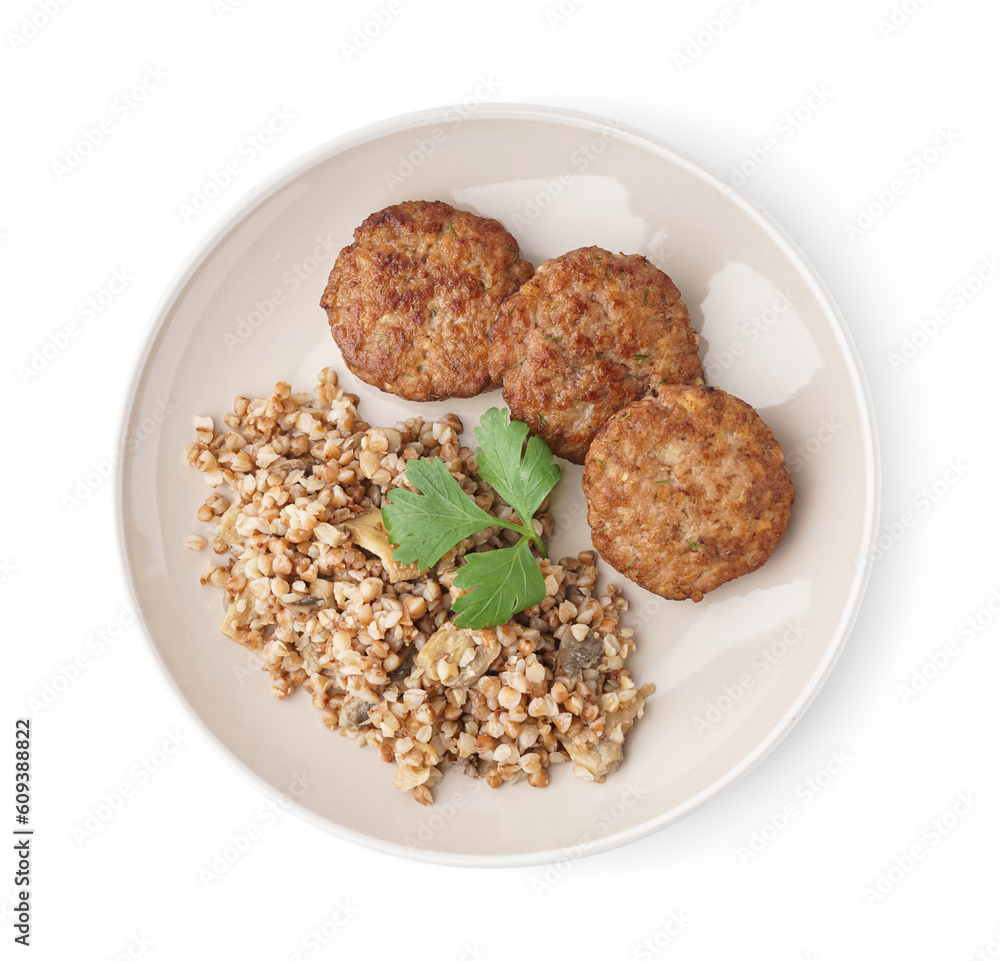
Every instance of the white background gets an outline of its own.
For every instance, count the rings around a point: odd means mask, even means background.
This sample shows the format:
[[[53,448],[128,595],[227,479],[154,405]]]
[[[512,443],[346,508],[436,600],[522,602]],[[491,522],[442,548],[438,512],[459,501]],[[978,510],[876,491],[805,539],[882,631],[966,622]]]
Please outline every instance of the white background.
[[[0,84],[5,100],[0,211],[5,447],[0,561],[9,666],[0,682],[8,734],[0,772],[12,768],[14,718],[33,717],[32,947],[12,946],[13,855],[0,859],[0,954],[43,958],[316,957],[502,958],[508,954],[615,958],[956,959],[1000,956],[1000,773],[997,768],[1000,571],[996,555],[998,298],[997,47],[1000,10],[991,0],[851,0],[821,4],[782,0],[587,0],[497,4],[412,0],[354,3],[181,0],[171,3],[11,1],[0,15]],[[786,228],[828,283],[860,351],[876,409],[882,461],[881,545],[859,620],[832,677],[789,737],[742,782],[679,823],[639,843],[554,868],[460,869],[420,864],[360,849],[287,814],[268,818],[262,797],[210,744],[169,689],[132,620],[116,549],[113,480],[85,481],[109,470],[127,387],[162,293],[187,256],[254,186],[301,153],[354,128],[412,110],[460,103],[478,92],[488,102],[551,104],[612,118],[668,142],[726,181],[746,162],[744,191]],[[279,109],[292,117],[202,213],[184,218],[182,206]],[[257,824],[260,834],[220,877],[207,881],[203,870]],[[65,339],[40,372],[25,375],[32,356]],[[105,119],[103,139],[90,150],[84,138]],[[12,801],[2,801],[0,827],[13,826]],[[0,778],[0,798],[13,794],[13,772]],[[106,303],[86,321],[90,297]]]

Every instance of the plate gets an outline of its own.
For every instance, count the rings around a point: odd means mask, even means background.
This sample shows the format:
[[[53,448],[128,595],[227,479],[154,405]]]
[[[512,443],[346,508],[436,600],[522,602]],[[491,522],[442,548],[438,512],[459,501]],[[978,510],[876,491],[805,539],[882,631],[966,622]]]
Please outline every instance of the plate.
[[[612,121],[552,109],[512,106],[477,110],[455,108],[403,116],[342,138],[302,158],[252,194],[183,269],[164,299],[132,386],[121,434],[119,520],[124,561],[145,632],[168,678],[205,730],[266,793],[339,836],[388,852],[450,864],[527,865],[597,852],[645,835],[678,820],[745,775],[778,744],[820,689],[846,642],[867,582],[876,525],[878,480],[874,426],[868,390],[846,327],[822,282],[791,241],[752,203],[666,145]],[[626,761],[603,785],[579,781],[563,764],[543,791],[521,783],[492,790],[452,769],[435,789],[436,803],[426,808],[392,788],[394,766],[325,729],[304,691],[277,702],[251,656],[218,633],[220,593],[197,582],[209,559],[183,546],[208,487],[183,458],[197,413],[222,418],[236,395],[265,396],[278,379],[308,391],[322,366],[337,367],[368,423],[390,425],[405,417],[458,411],[469,435],[483,410],[503,403],[498,391],[467,401],[409,404],[360,383],[346,371],[318,302],[336,255],[368,213],[404,199],[441,199],[504,222],[533,264],[586,244],[646,255],[676,281],[701,339],[707,380],[756,406],[784,448],[798,494],[787,532],[766,566],[694,601],[667,602],[625,582],[638,649],[628,663],[637,682],[657,685],[627,743]],[[552,505],[559,525],[549,553],[556,558],[590,547],[579,469],[568,464]]]

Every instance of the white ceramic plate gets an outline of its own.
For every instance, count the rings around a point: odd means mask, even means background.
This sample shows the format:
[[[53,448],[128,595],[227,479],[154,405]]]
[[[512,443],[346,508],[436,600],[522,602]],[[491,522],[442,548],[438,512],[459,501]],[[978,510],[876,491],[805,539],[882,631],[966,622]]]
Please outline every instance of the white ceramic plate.
[[[873,421],[867,390],[848,334],[824,286],[789,239],[747,200],[660,142],[598,118],[521,106],[423,113],[394,119],[328,145],[298,162],[253,194],[184,269],[165,299],[136,378],[123,426],[120,513],[124,557],[142,621],[165,672],[199,721],[266,792],[293,798],[295,811],[341,836],[386,851],[452,864],[530,864],[601,850],[638,838],[679,819],[743,776],[781,740],[823,684],[844,644],[862,598],[875,526],[878,482]],[[708,380],[756,406],[783,446],[798,493],[787,534],[766,566],[711,593],[700,603],[663,601],[627,583],[638,650],[629,662],[635,679],[657,686],[628,742],[625,764],[602,785],[582,782],[564,764],[544,791],[522,783],[491,790],[451,769],[436,790],[437,804],[425,808],[392,788],[393,766],[324,729],[305,692],[277,702],[247,653],[219,634],[220,592],[197,584],[209,558],[184,548],[185,534],[199,530],[194,514],[209,489],[182,457],[195,413],[222,417],[237,394],[264,396],[278,379],[306,391],[326,364],[339,369],[369,423],[390,425],[407,416],[457,410],[470,431],[486,407],[503,404],[499,392],[466,401],[409,405],[360,383],[347,373],[318,303],[334,258],[367,214],[403,199],[441,199],[504,222],[533,264],[586,244],[645,254],[674,279],[702,336],[702,356]],[[553,506],[560,525],[550,553],[557,558],[590,546],[578,468],[567,466]]]

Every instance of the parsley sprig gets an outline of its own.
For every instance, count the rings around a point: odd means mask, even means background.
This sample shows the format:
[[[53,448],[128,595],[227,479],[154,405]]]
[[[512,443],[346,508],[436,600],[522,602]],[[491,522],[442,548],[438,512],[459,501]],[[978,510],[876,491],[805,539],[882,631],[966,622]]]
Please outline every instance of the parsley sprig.
[[[532,525],[532,517],[562,475],[547,444],[539,436],[528,437],[528,425],[508,418],[507,409],[490,408],[475,431],[479,473],[515,511],[519,522],[502,520],[484,511],[467,495],[439,458],[420,458],[407,462],[406,478],[420,493],[403,489],[392,490],[382,514],[390,539],[397,545],[392,557],[400,563],[431,567],[462,540],[488,527],[503,527],[522,534],[515,546],[467,554],[464,565],[456,573],[453,584],[464,592],[454,603],[456,627],[475,630],[507,623],[513,614],[540,602],[545,596],[544,579],[530,548],[533,543],[542,557],[548,557],[543,541]]]

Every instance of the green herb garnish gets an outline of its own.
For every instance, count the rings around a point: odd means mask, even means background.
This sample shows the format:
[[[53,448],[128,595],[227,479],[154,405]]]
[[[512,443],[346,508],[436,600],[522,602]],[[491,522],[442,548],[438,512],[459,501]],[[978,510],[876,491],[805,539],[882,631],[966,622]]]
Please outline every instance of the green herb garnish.
[[[689,550],[707,551],[707,548],[703,545],[696,542],[690,539],[685,539],[685,542]]]
[[[465,592],[454,601],[455,627],[475,630],[507,623],[513,614],[539,603],[545,596],[544,579],[530,548],[533,542],[542,557],[548,557],[543,541],[531,523],[535,512],[562,475],[547,444],[535,435],[527,439],[528,425],[508,418],[508,411],[492,408],[486,412],[475,432],[479,473],[515,511],[520,523],[501,520],[483,510],[467,495],[439,458],[420,458],[407,462],[406,476],[419,493],[402,489],[392,490],[382,516],[391,541],[397,545],[392,557],[399,563],[431,567],[462,540],[486,528],[500,526],[522,534],[515,546],[467,554],[452,583]]]

